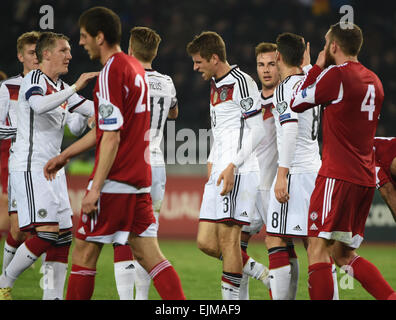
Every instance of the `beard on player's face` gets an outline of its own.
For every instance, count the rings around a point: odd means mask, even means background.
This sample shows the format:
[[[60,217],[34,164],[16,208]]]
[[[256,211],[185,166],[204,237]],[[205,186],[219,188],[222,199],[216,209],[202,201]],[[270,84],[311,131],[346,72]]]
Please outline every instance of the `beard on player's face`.
[[[328,45],[325,51],[325,63],[324,68],[326,68],[330,66],[331,65],[336,65],[335,59],[331,54],[330,49],[330,45]]]

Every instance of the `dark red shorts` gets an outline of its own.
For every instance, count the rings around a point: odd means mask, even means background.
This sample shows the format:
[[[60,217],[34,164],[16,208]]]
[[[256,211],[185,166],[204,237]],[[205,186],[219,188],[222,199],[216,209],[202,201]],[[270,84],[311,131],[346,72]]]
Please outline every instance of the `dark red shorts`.
[[[308,219],[308,237],[317,237],[341,241],[353,248],[359,247],[363,239],[365,225],[370,209],[374,195],[375,187],[368,187],[359,185],[341,180],[319,176],[317,176],[314,190],[311,196]]]
[[[145,231],[152,223],[155,223],[155,218],[153,213],[151,197],[149,193],[137,194],[119,194],[101,193],[98,205],[98,210],[95,214],[88,215],[81,213],[76,233],[76,238],[88,241],[104,243],[118,243],[125,244],[131,232],[138,235]]]

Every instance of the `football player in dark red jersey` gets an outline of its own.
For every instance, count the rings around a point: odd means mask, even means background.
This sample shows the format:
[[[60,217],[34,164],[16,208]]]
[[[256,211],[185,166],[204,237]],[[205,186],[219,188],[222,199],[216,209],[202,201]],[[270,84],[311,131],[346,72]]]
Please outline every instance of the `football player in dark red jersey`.
[[[150,225],[155,222],[150,194],[151,180],[151,166],[145,155],[149,152],[149,141],[144,137],[150,128],[150,114],[147,78],[144,69],[138,60],[122,52],[120,47],[121,35],[121,20],[112,10],[102,7],[94,7],[84,12],[80,17],[80,43],[88,53],[91,59],[99,60],[103,66],[96,83],[93,93],[97,126],[82,138],[67,148],[58,156],[48,162],[44,170],[47,178],[51,178],[72,157],[96,146],[95,165],[86,194],[82,202],[82,212],[76,234],[76,244],[73,251],[71,275],[69,279],[66,300],[85,300],[91,298],[94,288],[97,261],[104,243],[131,244],[135,257],[151,276],[155,287],[162,298],[177,300],[185,298],[178,275],[173,267],[159,249],[157,238],[141,236]]]
[[[322,122],[323,138],[322,166],[319,172],[310,203],[308,227],[309,243],[308,249],[309,271],[309,291],[311,299],[333,299],[333,281],[331,273],[331,252],[337,265],[347,267],[349,273],[362,284],[365,289],[377,299],[396,299],[396,293],[384,279],[378,269],[370,262],[359,256],[356,251],[363,240],[364,228],[375,191],[375,162],[373,149],[375,133],[384,95],[382,84],[378,77],[358,61],[358,55],[363,42],[362,30],[354,24],[343,25],[339,23],[331,26],[325,37],[326,41],[324,49],[319,55],[318,59],[297,90],[291,103],[293,111],[300,112],[319,104],[324,105]]]

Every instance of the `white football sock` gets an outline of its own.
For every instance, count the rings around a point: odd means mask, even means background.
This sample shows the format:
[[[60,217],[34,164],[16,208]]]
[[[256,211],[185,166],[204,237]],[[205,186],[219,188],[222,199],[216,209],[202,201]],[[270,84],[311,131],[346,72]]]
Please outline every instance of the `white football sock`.
[[[289,291],[291,279],[291,268],[290,263],[289,265],[269,270],[269,275],[271,291],[273,300],[287,300],[289,297]]]
[[[260,280],[265,277],[268,273],[268,268],[266,267],[262,264],[256,261],[252,258],[250,257],[246,263],[243,268],[243,273],[244,273],[251,277],[255,279]],[[265,273],[264,277],[263,273]]]
[[[14,257],[17,248],[10,246],[6,241],[4,244],[3,254],[3,258],[2,273],[4,273],[4,271]]]
[[[25,242],[19,246],[16,252],[13,259],[9,264],[0,278],[0,288],[12,287],[15,281],[21,273],[31,266],[38,258],[26,247]]]
[[[120,300],[133,300],[134,285],[135,279],[135,267],[132,261],[130,260],[128,261],[122,261],[114,263],[114,271],[116,283],[117,290],[120,298]]]
[[[244,272],[242,275],[239,292],[239,299],[242,300],[249,300],[249,275]]]
[[[134,260],[135,269],[136,273],[135,286],[136,294],[135,299],[138,300],[148,300],[150,286],[151,282],[151,278],[149,274],[139,263],[137,260]]]
[[[225,300],[239,300],[239,287],[232,285],[231,284],[227,282],[221,281],[221,285],[222,299]]]
[[[337,275],[337,271],[336,266],[333,262],[332,267],[332,272],[334,288],[333,300],[339,300],[338,282]]]
[[[288,298],[290,300],[295,300],[296,298],[298,286],[299,274],[299,263],[297,258],[289,258],[289,260],[291,268],[291,274],[289,291]]]
[[[50,261],[44,261],[41,268],[41,271],[44,275],[40,283],[43,289],[43,300],[63,300],[65,281],[67,272],[68,264],[60,262]]]

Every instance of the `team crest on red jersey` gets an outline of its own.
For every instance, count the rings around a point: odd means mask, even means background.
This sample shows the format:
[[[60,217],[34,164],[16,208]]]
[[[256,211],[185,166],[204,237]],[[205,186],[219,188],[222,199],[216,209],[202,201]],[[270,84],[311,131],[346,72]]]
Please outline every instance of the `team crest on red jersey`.
[[[210,97],[212,106],[216,106],[218,104],[232,99],[234,88],[234,84],[226,85],[216,88],[214,81],[212,81],[211,84],[211,95]]]

